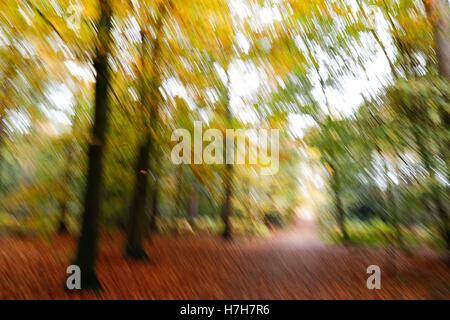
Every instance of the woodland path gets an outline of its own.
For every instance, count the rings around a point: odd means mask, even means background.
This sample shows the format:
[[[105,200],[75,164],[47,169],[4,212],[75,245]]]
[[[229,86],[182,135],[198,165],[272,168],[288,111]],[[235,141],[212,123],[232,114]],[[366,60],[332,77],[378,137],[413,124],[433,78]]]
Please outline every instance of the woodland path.
[[[147,264],[123,259],[123,237],[119,234],[104,234],[101,241],[98,271],[104,290],[101,294],[85,293],[68,293],[63,290],[66,268],[74,253],[75,241],[69,237],[59,237],[48,240],[24,239],[5,237],[0,238],[0,299],[47,299],[51,298],[70,299],[94,298],[107,299],[425,299],[429,298],[450,299],[450,271],[436,253],[428,250],[421,250],[409,255],[399,253],[394,256],[392,251],[361,247],[348,247],[322,244],[317,238],[315,223],[300,221],[292,229],[277,233],[267,239],[225,241],[217,238],[183,237],[169,237],[159,236],[145,246],[152,260]],[[382,290],[368,290],[366,286],[366,268],[373,264],[380,266],[382,273]]]

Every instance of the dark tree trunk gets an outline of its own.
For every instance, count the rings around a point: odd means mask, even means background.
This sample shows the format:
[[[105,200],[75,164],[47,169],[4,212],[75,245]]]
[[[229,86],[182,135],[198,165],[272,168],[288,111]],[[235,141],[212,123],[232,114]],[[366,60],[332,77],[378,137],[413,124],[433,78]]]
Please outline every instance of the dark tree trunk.
[[[441,222],[441,230],[442,236],[445,242],[447,251],[449,251],[450,253],[450,239],[449,216],[444,204],[440,193],[439,190],[435,190],[432,194],[433,196],[433,200],[435,204],[439,218]]]
[[[191,225],[193,225],[198,215],[199,205],[199,195],[196,183],[194,181],[191,186],[191,193],[189,209],[188,214],[188,220]]]
[[[159,94],[160,78],[158,67],[160,60],[161,42],[163,27],[163,17],[166,12],[166,8],[160,7],[158,20],[156,24],[156,38],[153,40],[151,58],[151,71],[148,68],[146,57],[150,48],[148,31],[144,21],[141,27],[141,63],[140,86],[140,95],[142,116],[144,120],[144,127],[147,132],[138,150],[137,165],[134,191],[133,195],[129,220],[129,227],[128,231],[126,253],[128,257],[136,259],[149,259],[143,247],[143,243],[146,233],[146,212],[148,193],[149,176],[152,176],[150,193],[151,197],[150,230],[156,224],[155,220],[157,214],[159,185],[155,165],[158,163],[156,159],[159,155],[157,152],[158,148],[155,140],[158,123],[158,110],[160,98]]]
[[[5,134],[4,125],[4,115],[0,115],[0,188],[1,188],[0,192],[4,192],[4,191],[6,187],[3,183],[3,174],[5,166],[5,163],[3,155],[4,138]],[[0,210],[1,210],[3,206],[1,202],[0,203]]]
[[[71,163],[75,160],[74,153],[74,142],[70,141],[67,147],[66,152],[67,152],[66,159],[66,167],[61,181],[61,185],[62,197],[59,202],[60,213],[57,232],[60,235],[68,234],[69,231],[67,225],[68,208],[69,194],[69,188],[71,181],[71,171],[70,167]]]
[[[149,235],[158,233],[158,222],[160,214],[159,208],[160,186],[160,181],[161,151],[160,147],[156,143],[152,143],[150,152],[153,157],[150,162],[150,171],[152,175],[151,184],[151,199],[150,214]],[[151,111],[151,122],[152,128],[157,128],[159,125],[159,109],[156,105]]]
[[[233,163],[226,163],[224,178],[224,200],[222,208],[222,217],[224,228],[222,235],[223,239],[232,239],[232,227],[230,219],[233,213],[232,200]],[[230,84],[229,75],[228,75],[225,110],[226,123],[227,127],[232,125],[232,116],[230,108],[230,99],[229,92]],[[227,155],[234,152],[234,148],[232,148],[232,145],[227,142],[225,150],[226,153],[223,159],[227,159]],[[228,66],[227,69],[228,72]]]
[[[63,235],[68,234],[68,230],[67,223],[66,224],[67,218],[68,208],[67,201],[63,200],[59,202],[60,211],[60,215],[58,223],[57,233],[60,235]]]
[[[336,209],[337,217],[337,221],[341,234],[342,238],[344,242],[348,242],[350,239],[346,227],[346,216],[344,207],[342,202],[341,193],[341,185],[339,172],[338,172],[336,167],[331,164],[329,164],[332,170],[332,179],[331,184],[333,192],[334,198],[334,204]]]
[[[158,222],[160,214],[159,207],[159,198],[160,186],[159,177],[155,177],[155,180],[153,181],[151,198],[150,219],[149,232],[150,230],[150,236],[156,233],[158,233]]]
[[[225,195],[222,214],[222,218],[224,226],[222,237],[225,239],[232,239],[232,228],[230,219],[232,215],[232,176],[233,168],[231,164],[226,164],[225,183]]]
[[[151,140],[148,136],[145,142],[140,145],[136,168],[135,189],[134,189],[128,228],[127,238],[126,255],[131,258],[144,260],[149,258],[148,257],[143,247],[143,243],[145,228],[145,212],[147,196],[149,167],[150,151],[150,144]]]
[[[438,67],[440,75],[450,80],[450,9],[445,0],[423,0],[428,16],[433,27],[433,32],[436,52],[438,63]]]
[[[84,202],[84,209],[82,221],[81,234],[78,244],[77,254],[75,263],[80,267],[81,273],[81,288],[84,290],[100,290],[101,286],[96,274],[95,268],[99,223],[103,165],[103,153],[107,126],[108,104],[108,88],[110,84],[110,76],[107,59],[110,51],[111,8],[108,0],[100,0],[101,14],[98,30],[98,38],[99,44],[94,61],[94,67],[96,74],[95,97],[95,111],[92,135],[88,153],[88,167],[86,188]]]

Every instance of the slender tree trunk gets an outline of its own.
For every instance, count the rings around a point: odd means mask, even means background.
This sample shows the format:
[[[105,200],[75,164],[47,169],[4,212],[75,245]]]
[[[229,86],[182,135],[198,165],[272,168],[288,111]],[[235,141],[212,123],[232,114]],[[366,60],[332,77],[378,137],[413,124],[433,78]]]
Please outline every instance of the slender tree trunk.
[[[439,74],[445,79],[450,80],[450,9],[446,0],[424,0],[425,7],[433,28],[435,47],[438,63]],[[442,220],[444,230],[443,231],[445,239],[446,239],[447,251],[450,252],[450,234],[449,215],[443,204],[438,206],[438,210]],[[447,176],[450,180],[450,139],[447,138],[447,141],[444,141],[442,153],[446,163],[447,172]],[[450,114],[441,107],[441,116],[447,133],[450,132]],[[448,185],[445,190],[447,199],[450,199],[450,188]],[[440,202],[440,196],[437,194],[435,201]]]
[[[376,149],[383,163],[383,174],[387,184],[386,189],[386,200],[384,205],[386,213],[388,213],[389,219],[392,227],[395,231],[395,242],[399,247],[403,247],[403,238],[399,221],[398,216],[397,203],[392,184],[391,180],[388,173],[388,167],[386,159],[379,148]]]
[[[140,144],[138,150],[135,184],[130,213],[127,237],[126,254],[129,258],[146,260],[148,257],[143,247],[143,243],[146,233],[146,211],[148,194],[149,174],[153,177],[151,185],[151,201],[150,230],[156,223],[159,186],[155,167],[158,149],[155,141],[158,122],[159,92],[159,88],[161,80],[158,68],[161,59],[160,55],[161,51],[161,41],[163,29],[163,17],[166,11],[161,6],[158,11],[159,16],[156,25],[156,36],[152,44],[151,63],[151,68],[148,68],[145,57],[150,49],[149,42],[149,32],[144,22],[141,27],[141,64],[140,87],[140,100],[142,115],[144,119],[144,127],[147,132]]]
[[[233,169],[233,165],[227,162],[225,170],[224,183],[225,188],[224,201],[222,210],[222,218],[224,226],[222,237],[225,239],[232,239],[232,227],[230,219],[232,215],[233,210],[232,205],[232,187]],[[228,142],[226,146],[227,153],[234,152],[233,148],[229,147]],[[229,113],[229,110],[226,111]]]
[[[434,41],[438,65],[438,71],[440,76],[450,81],[450,8],[446,5],[445,0],[423,0],[427,13],[428,17],[433,28]],[[448,177],[450,178],[450,139],[447,139],[443,144],[442,152],[441,152],[446,162],[447,172]],[[443,108],[441,108],[441,118],[448,133],[450,130],[450,114]]]
[[[233,211],[231,200],[232,202],[232,189],[231,191],[232,185],[232,174],[233,168],[231,164],[226,164],[225,183],[225,195],[222,214],[222,218],[224,226],[224,230],[222,236],[225,239],[232,239],[232,228],[230,219],[232,215],[232,209]]]
[[[188,219],[190,224],[193,225],[198,215],[199,203],[199,196],[197,186],[195,182],[194,181],[191,185],[191,192],[189,208],[188,215]]]
[[[413,132],[419,152],[421,159],[430,178],[432,186],[431,195],[436,211],[440,220],[442,236],[445,242],[447,250],[450,251],[450,237],[449,220],[449,216],[442,199],[441,194],[439,183],[437,180],[436,176],[429,151],[422,136],[422,135],[416,127],[413,127]]]
[[[68,208],[67,201],[65,200],[59,201],[60,213],[58,224],[57,232],[59,235],[63,235],[68,234],[67,220]]]
[[[224,200],[222,208],[222,217],[224,228],[222,235],[224,239],[232,239],[232,226],[230,220],[233,212],[232,201],[233,167],[233,163],[226,163],[224,178],[224,190],[225,188]],[[226,121],[226,125],[228,126],[232,125],[232,116],[230,108],[230,101],[229,92],[230,84],[229,75],[228,74],[227,86],[225,111]],[[234,153],[233,144],[227,140],[225,151],[226,153],[224,159],[227,159],[227,155]]]
[[[69,187],[71,180],[71,173],[70,166],[74,159],[74,142],[70,141],[67,147],[66,156],[66,167],[63,176],[61,180],[61,185],[62,197],[59,201],[60,214],[58,222],[58,227],[57,232],[60,236],[68,233],[67,220],[68,211],[69,191]]]
[[[347,231],[346,224],[346,216],[344,207],[342,202],[341,191],[341,185],[339,172],[338,172],[336,167],[333,164],[329,163],[332,170],[332,179],[331,184],[333,192],[334,198],[334,202],[337,213],[337,221],[341,234],[342,238],[344,242],[348,242],[350,239]]]
[[[179,216],[183,211],[183,195],[182,197],[183,189],[184,178],[183,171],[183,166],[179,165],[176,168],[175,176],[176,180],[175,195],[174,199],[175,203],[175,216]]]
[[[432,193],[433,201],[435,204],[438,215],[441,222],[441,226],[440,227],[443,239],[444,239],[446,245],[446,249],[450,252],[450,237],[449,218],[447,210],[443,202],[442,197],[439,191],[439,187],[435,186],[434,185],[434,189]],[[435,177],[432,178],[435,179]]]
[[[147,85],[146,78],[148,72],[145,57],[149,48],[148,43],[147,30],[145,26],[141,26],[141,71],[139,80],[140,90],[140,105],[141,115],[144,121],[144,127],[146,132],[138,146],[135,171],[135,182],[129,216],[129,220],[127,232],[126,249],[126,256],[132,259],[141,260],[148,260],[148,256],[144,249],[143,243],[145,231],[146,211],[148,187],[148,175],[151,174],[150,169],[150,151],[152,147],[151,126],[149,125],[148,112],[146,112],[148,101],[148,97],[147,90],[150,90]]]
[[[158,232],[158,221],[160,216],[159,205],[160,182],[158,176],[156,176],[153,182],[152,187],[151,201],[150,216],[150,227],[149,225],[150,236]]]
[[[150,172],[152,173],[151,186],[151,198],[150,217],[149,234],[150,236],[158,232],[158,222],[160,215],[159,207],[160,191],[160,178],[161,156],[161,150],[160,146],[156,143],[154,141],[158,140],[156,135],[157,133],[155,130],[155,136],[153,137],[153,142],[150,147],[152,147],[150,151],[152,156],[150,163]],[[159,114],[159,109],[156,105],[151,111],[150,118],[151,116],[151,124],[152,128],[158,128],[160,123]]]
[[[450,79],[450,10],[446,0],[423,0],[429,19],[433,27],[433,32],[436,52],[438,63],[438,69],[441,76]]]
[[[6,187],[3,183],[3,174],[5,166],[4,155],[3,156],[4,146],[4,139],[6,132],[5,134],[4,125],[4,116],[0,114],[0,188],[1,188],[0,192],[4,192]],[[1,210],[3,206],[1,202],[0,203],[0,210]]]
[[[126,255],[131,258],[144,260],[149,258],[148,257],[143,247],[143,243],[145,224],[145,211],[147,196],[148,183],[147,178],[149,171],[148,165],[150,156],[150,138],[146,138],[146,142],[140,145],[135,171],[136,173],[135,188],[133,194],[128,230],[127,237]]]
[[[85,290],[99,290],[101,286],[96,274],[95,268],[99,223],[103,165],[103,152],[106,139],[108,108],[108,88],[110,84],[110,75],[108,65],[108,54],[110,53],[111,11],[109,1],[105,0],[99,0],[101,11],[101,15],[98,27],[98,40],[99,44],[94,61],[94,67],[96,75],[95,96],[95,113],[93,122],[93,130],[88,153],[88,167],[86,189],[85,194],[83,218],[76,259],[76,264],[80,267],[81,273],[81,288]]]

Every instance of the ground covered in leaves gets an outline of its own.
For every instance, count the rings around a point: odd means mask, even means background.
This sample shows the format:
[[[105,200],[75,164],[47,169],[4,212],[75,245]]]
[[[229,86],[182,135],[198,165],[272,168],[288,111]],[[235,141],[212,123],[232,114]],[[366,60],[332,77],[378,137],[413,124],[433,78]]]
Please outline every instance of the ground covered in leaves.
[[[125,260],[123,254],[123,236],[118,233],[102,235],[98,266],[98,274],[103,286],[103,292],[99,294],[65,292],[63,288],[66,276],[65,271],[73,256],[75,249],[75,240],[70,237],[56,237],[51,240],[23,239],[8,237],[0,237],[0,299],[213,299],[431,299],[450,299],[450,272],[437,253],[426,250],[418,250],[409,255],[382,249],[325,245],[311,237],[290,233],[275,235],[268,239],[226,241],[214,238],[157,237],[145,246],[152,259],[147,263]],[[369,265],[379,265],[382,271],[382,290],[368,290],[366,286],[366,270]]]

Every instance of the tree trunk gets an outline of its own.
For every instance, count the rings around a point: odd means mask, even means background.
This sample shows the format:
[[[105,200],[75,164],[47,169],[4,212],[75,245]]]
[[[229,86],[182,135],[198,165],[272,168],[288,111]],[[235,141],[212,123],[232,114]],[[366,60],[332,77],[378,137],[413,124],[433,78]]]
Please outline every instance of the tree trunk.
[[[334,196],[334,202],[337,214],[337,221],[341,234],[342,238],[344,242],[348,242],[350,239],[346,227],[346,216],[341,196],[341,190],[340,177],[339,173],[336,168],[336,167],[331,164],[329,164],[332,170],[332,179],[331,183]]]
[[[444,78],[450,79],[450,9],[444,0],[423,0],[429,19],[433,27],[433,32],[439,73]]]
[[[391,179],[389,178],[387,161],[378,147],[377,151],[383,163],[383,174],[387,184],[386,189],[385,198],[386,198],[384,206],[385,211],[388,215],[392,227],[395,231],[395,242],[399,247],[403,247],[403,238],[399,221],[398,217],[397,202],[394,193]]]
[[[224,200],[222,208],[222,217],[224,228],[222,235],[223,239],[232,239],[232,228],[230,219],[232,215],[233,210],[232,205],[232,191],[233,169],[233,163],[226,163],[224,178],[224,190],[225,188]],[[229,76],[227,73],[228,77],[226,91],[226,103],[225,107],[226,125],[231,127],[232,123],[232,116],[230,108],[230,100],[229,93],[230,83]],[[234,149],[231,144],[227,140],[225,151],[226,153],[224,159],[227,159],[227,155],[233,153]],[[228,72],[228,66],[227,69]]]
[[[450,9],[445,0],[424,0],[424,3],[433,28],[434,39],[439,73],[445,79],[450,80]],[[443,229],[444,227],[443,233],[446,240],[447,249],[450,253],[450,236],[449,215],[442,203],[438,207],[439,214],[444,224]],[[445,141],[442,153],[446,163],[447,171],[447,177],[450,178],[450,139],[447,138],[447,141]],[[450,114],[441,107],[441,116],[446,130],[450,133]],[[446,186],[446,197],[450,199],[450,187]],[[439,195],[436,195],[435,202],[441,202]]]
[[[150,48],[148,31],[146,25],[146,21],[143,21],[141,28],[141,61],[140,88],[140,105],[146,133],[138,149],[135,183],[128,226],[126,253],[127,256],[134,259],[147,260],[148,257],[143,247],[143,243],[146,233],[146,212],[148,193],[148,176],[151,175],[155,178],[155,158],[159,156],[156,152],[155,132],[158,124],[158,115],[160,76],[157,68],[160,61],[161,42],[163,22],[162,17],[164,13],[161,7],[159,9],[159,16],[156,25],[156,37],[153,41],[151,59],[151,70],[148,70],[147,64],[145,58]],[[157,207],[158,195],[159,190],[154,178],[151,185],[151,206],[150,225],[154,224],[154,208]],[[150,78],[148,82],[146,78]]]
[[[440,76],[450,81],[450,9],[446,4],[444,0],[423,0],[427,13],[428,17],[433,28],[434,42],[438,65],[438,71]],[[448,138],[443,144],[442,152],[441,152],[446,163],[448,179],[450,176],[450,141]],[[441,118],[448,133],[450,130],[450,114],[443,108],[441,108]]]
[[[100,204],[102,183],[103,161],[103,152],[107,127],[108,103],[108,88],[110,84],[110,75],[108,65],[108,55],[110,52],[111,12],[111,8],[108,0],[100,0],[101,15],[98,27],[98,38],[99,44],[94,61],[94,67],[96,76],[95,93],[95,113],[93,123],[93,130],[88,153],[88,167],[86,188],[84,202],[84,208],[81,231],[75,263],[80,267],[81,273],[81,288],[85,290],[100,290],[101,286],[96,274],[95,268],[100,211]]]
[[[189,209],[188,214],[188,220],[192,227],[198,215],[199,203],[199,196],[197,186],[195,182],[194,181],[191,185],[191,193]]]
[[[71,182],[71,171],[70,166],[74,159],[74,141],[70,141],[67,147],[66,162],[66,167],[61,181],[61,185],[62,197],[59,201],[60,215],[59,217],[57,233],[60,235],[68,234],[69,231],[67,225],[68,206],[69,196],[69,186]]]
[[[222,236],[225,239],[232,239],[232,228],[230,219],[232,215],[232,189],[231,191],[232,185],[232,175],[233,167],[230,163],[226,165],[225,182],[225,195],[222,214],[222,218],[224,226],[224,230]]]
[[[0,115],[0,189],[0,194],[4,192],[5,192],[6,186],[2,183],[4,183],[3,178],[3,174],[5,167],[5,161],[3,153],[4,149],[4,138],[6,133],[4,129],[4,115]],[[3,208],[3,205],[0,201],[0,210],[4,209]]]
[[[66,200],[62,200],[59,204],[60,210],[60,216],[59,218],[57,231],[58,235],[64,235],[68,234],[68,229],[66,221],[67,221],[68,206]]]
[[[413,132],[421,160],[424,165],[432,184],[431,197],[440,220],[442,237],[445,242],[447,250],[450,251],[450,239],[449,216],[447,210],[442,200],[440,189],[433,166],[429,151],[422,136],[421,132],[415,127],[413,127]]]
[[[134,188],[133,197],[129,219],[129,224],[127,232],[127,238],[126,255],[131,258],[144,260],[149,259],[143,247],[144,232],[145,226],[145,211],[146,205],[148,184],[147,177],[149,173],[150,145],[151,138],[147,137],[145,142],[141,144],[139,149],[136,167],[135,190]]]
[[[159,199],[160,185],[159,178],[157,175],[153,181],[151,198],[150,219],[150,225],[149,227],[150,235],[152,235],[158,232],[158,222],[160,214],[159,207]]]
[[[149,234],[150,236],[158,232],[158,222],[160,214],[159,208],[160,186],[160,178],[161,156],[161,150],[160,146],[156,143],[154,143],[155,140],[158,140],[155,132],[154,140],[151,146],[151,150],[150,151],[153,158],[151,159],[150,164],[150,172],[152,173],[151,186],[151,198],[150,217]],[[151,116],[151,125],[153,129],[159,127],[159,109],[156,105],[151,111],[150,118]]]
[[[184,204],[183,193],[183,185],[184,181],[183,166],[179,164],[176,168],[175,175],[176,184],[175,191],[174,204],[175,202],[175,216],[177,216],[181,215],[184,211],[184,207],[183,202]]]

